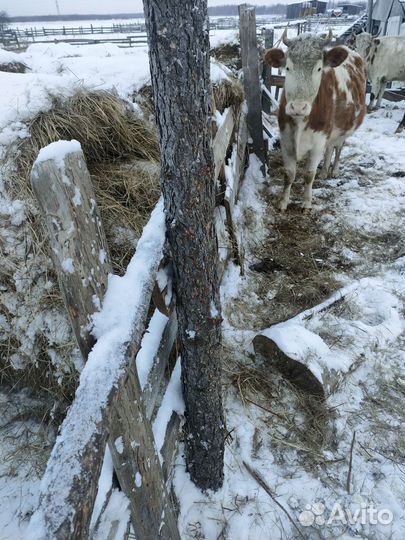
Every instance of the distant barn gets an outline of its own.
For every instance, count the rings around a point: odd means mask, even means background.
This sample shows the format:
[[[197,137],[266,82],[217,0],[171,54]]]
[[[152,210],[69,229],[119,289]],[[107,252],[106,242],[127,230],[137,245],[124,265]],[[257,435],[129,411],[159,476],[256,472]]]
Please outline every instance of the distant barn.
[[[347,15],[356,15],[365,9],[362,6],[350,3],[343,2],[338,4],[338,9],[342,9],[342,14]]]
[[[318,0],[310,0],[289,4],[287,7],[287,13],[286,15],[287,19],[295,19],[318,14],[322,14],[326,12],[327,1]]]

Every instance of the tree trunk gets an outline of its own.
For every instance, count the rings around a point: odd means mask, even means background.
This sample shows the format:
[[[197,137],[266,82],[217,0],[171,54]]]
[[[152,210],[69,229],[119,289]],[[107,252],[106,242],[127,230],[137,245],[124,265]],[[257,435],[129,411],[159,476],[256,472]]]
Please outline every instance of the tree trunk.
[[[221,330],[219,287],[217,271],[218,252],[213,217],[215,202],[214,163],[211,142],[209,52],[207,0],[144,0],[144,6],[150,54],[150,61],[161,153],[161,183],[165,204],[168,240],[173,261],[182,365],[183,390],[186,407],[185,442],[187,467],[193,481],[202,489],[218,489],[223,483],[224,424],[222,411],[220,350]]]

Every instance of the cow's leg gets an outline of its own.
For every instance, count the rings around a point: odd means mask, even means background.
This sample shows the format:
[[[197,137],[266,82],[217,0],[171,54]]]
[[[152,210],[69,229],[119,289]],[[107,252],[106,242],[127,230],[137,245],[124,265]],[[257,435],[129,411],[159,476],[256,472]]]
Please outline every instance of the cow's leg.
[[[328,144],[326,147],[323,165],[319,174],[318,173],[318,178],[323,180],[327,178],[328,178],[331,161],[334,147],[333,146]]]
[[[307,163],[307,169],[304,175],[304,180],[305,184],[304,191],[304,198],[303,207],[304,211],[309,211],[312,207],[312,187],[314,179],[316,174],[317,168],[322,158],[323,152],[324,154],[325,144],[321,144],[315,145],[313,149],[310,153]]]
[[[379,78],[376,79],[371,81],[371,86],[370,101],[368,107],[368,112],[372,111],[375,107],[376,103],[376,96],[378,96],[379,95],[381,82]]]
[[[280,140],[284,166],[284,173],[285,177],[284,182],[284,187],[279,204],[279,208],[281,211],[285,211],[289,205],[291,187],[295,179],[297,164],[294,138],[291,132],[286,131],[281,133]]]
[[[335,156],[333,165],[331,175],[332,178],[336,178],[339,176],[340,164],[340,157],[344,142],[341,143],[341,144],[335,147]]]
[[[404,115],[400,123],[397,128],[395,133],[399,133],[402,132],[405,127],[405,112]]]
[[[281,198],[279,204],[279,209],[284,212],[287,208],[289,203],[291,187],[295,179],[296,173],[296,161],[292,159],[287,163],[284,159],[285,173],[284,186]]]
[[[380,90],[379,90],[377,98],[376,109],[380,108],[383,97],[387,85],[387,81],[384,77],[380,82]]]

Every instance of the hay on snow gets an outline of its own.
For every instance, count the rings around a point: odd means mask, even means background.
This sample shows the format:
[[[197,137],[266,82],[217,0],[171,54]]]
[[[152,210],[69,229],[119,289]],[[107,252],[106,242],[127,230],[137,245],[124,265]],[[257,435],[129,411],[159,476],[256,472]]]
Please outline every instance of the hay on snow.
[[[136,243],[159,197],[159,152],[155,126],[140,114],[135,114],[131,104],[124,101],[111,92],[103,91],[86,92],[82,90],[67,98],[54,97],[50,111],[38,113],[28,124],[30,136],[7,150],[7,161],[14,164],[14,170],[8,178],[7,195],[13,200],[23,201],[19,219],[15,220],[15,215],[1,216],[0,231],[0,256],[4,262],[0,270],[0,382],[32,386],[52,394],[58,399],[68,402],[73,397],[81,362],[63,306],[49,252],[49,247],[36,202],[32,195],[30,184],[30,171],[40,149],[50,143],[62,139],[76,139],[81,143],[103,220],[115,272],[122,275],[135,249]]]
[[[62,139],[76,139],[81,143],[105,229],[115,273],[122,274],[135,250],[137,240],[160,194],[159,177],[159,149],[153,117],[154,109],[151,88],[147,85],[134,97],[141,111],[135,112],[133,105],[109,91],[78,91],[70,97],[54,96],[49,110],[35,115],[28,124],[29,136],[8,149],[7,162],[15,167],[6,183],[7,195],[13,200],[23,201],[19,221],[12,215],[0,217],[0,256],[5,261],[0,270],[0,383],[27,385],[45,391],[57,400],[69,403],[74,394],[81,361],[63,306],[49,252],[49,246],[38,209],[30,188],[30,171],[40,149],[52,142]],[[229,78],[212,87],[216,108],[221,111],[232,105],[238,108],[243,99],[243,90],[238,80]]]

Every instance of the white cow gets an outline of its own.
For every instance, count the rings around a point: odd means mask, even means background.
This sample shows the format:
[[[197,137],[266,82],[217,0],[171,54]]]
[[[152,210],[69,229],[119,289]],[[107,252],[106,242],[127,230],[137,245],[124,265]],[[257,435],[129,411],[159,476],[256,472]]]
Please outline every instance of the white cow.
[[[373,38],[371,34],[364,32],[356,36],[356,41],[355,46],[357,51],[365,60],[368,78],[371,84],[371,89],[370,102],[368,108],[370,110],[380,107],[383,96],[388,81],[405,81],[405,36]]]

